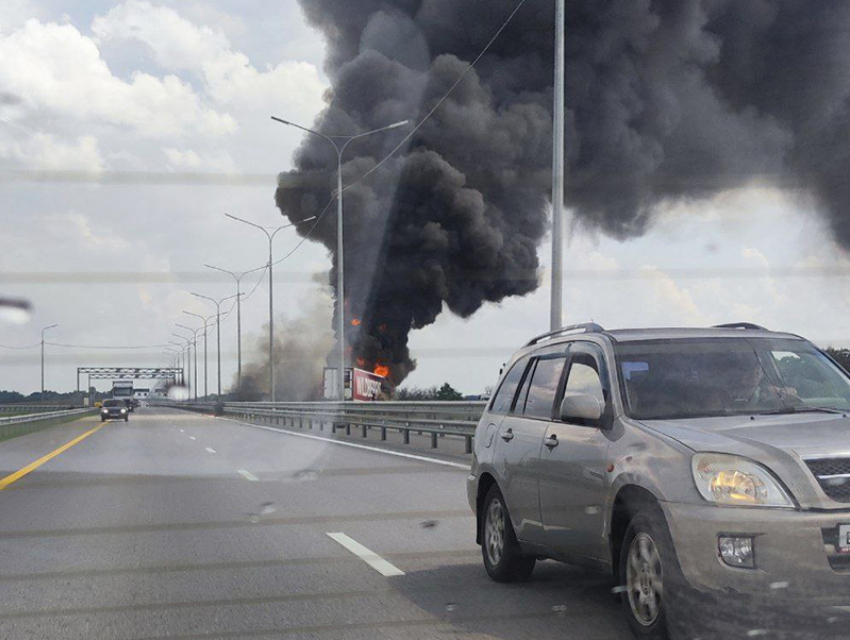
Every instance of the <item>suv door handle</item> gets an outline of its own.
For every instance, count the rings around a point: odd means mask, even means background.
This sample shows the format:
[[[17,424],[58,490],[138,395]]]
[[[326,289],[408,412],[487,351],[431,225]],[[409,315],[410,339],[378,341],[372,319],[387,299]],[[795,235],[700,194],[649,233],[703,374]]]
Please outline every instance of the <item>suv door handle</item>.
[[[555,447],[558,446],[559,442],[557,436],[553,434],[544,440],[544,443],[550,450]]]
[[[501,435],[501,438],[506,442],[507,442],[511,441],[514,437],[513,431],[509,427],[509,429],[505,430],[507,431]]]

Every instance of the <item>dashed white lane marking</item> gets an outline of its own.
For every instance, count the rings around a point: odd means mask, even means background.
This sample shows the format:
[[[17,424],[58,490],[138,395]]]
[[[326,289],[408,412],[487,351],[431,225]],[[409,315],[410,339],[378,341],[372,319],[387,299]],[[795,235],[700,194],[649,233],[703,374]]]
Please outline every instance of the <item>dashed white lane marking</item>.
[[[196,437],[194,436],[189,436],[189,439],[194,441],[195,439],[196,441]]]
[[[322,441],[338,445],[364,450],[441,465],[462,469],[467,471],[471,468],[469,464],[463,464],[440,459],[433,458],[411,454],[339,440],[312,435],[298,433],[276,428],[244,422],[229,418],[216,418],[220,420],[225,420],[246,426],[271,431],[285,435]]]
[[[211,454],[215,454],[216,452],[216,450],[210,447],[206,447],[205,449],[207,452]]]
[[[389,562],[365,547],[342,532],[328,532],[327,535],[352,553],[362,559],[374,569],[384,576],[389,577],[405,575],[402,571]]]
[[[260,480],[256,476],[250,472],[246,470],[242,469],[237,472],[247,480],[252,482],[256,482]]]

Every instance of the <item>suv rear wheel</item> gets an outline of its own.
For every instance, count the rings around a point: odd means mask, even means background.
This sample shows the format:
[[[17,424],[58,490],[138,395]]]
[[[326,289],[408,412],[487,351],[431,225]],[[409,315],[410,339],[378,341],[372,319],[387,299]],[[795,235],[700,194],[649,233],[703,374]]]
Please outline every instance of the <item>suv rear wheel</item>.
[[[489,576],[497,582],[512,582],[528,580],[534,568],[537,558],[522,556],[504,499],[498,487],[494,485],[490,489],[484,501],[481,520],[482,532],[482,552],[485,568]]]

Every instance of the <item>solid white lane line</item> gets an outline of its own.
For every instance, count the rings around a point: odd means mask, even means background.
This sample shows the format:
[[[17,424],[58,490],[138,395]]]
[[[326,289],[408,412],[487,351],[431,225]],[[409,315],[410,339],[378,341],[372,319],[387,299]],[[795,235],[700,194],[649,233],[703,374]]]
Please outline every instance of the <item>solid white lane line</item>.
[[[252,482],[256,482],[260,480],[256,476],[250,472],[246,470],[238,470],[238,473],[242,476],[247,480]]]
[[[386,577],[400,576],[406,574],[386,560],[382,558],[345,534],[341,532],[328,532],[327,535],[349,551],[362,559],[374,569]]]
[[[210,447],[206,447],[205,449],[207,452],[211,454],[215,454],[216,452],[216,450]]]
[[[470,468],[470,464],[464,464],[433,458],[370,446],[318,436],[292,432],[290,431],[240,421],[229,418],[216,418],[220,420],[225,420],[246,426],[275,432],[286,435],[322,441],[338,445],[400,457],[425,462],[457,468],[468,471]]]

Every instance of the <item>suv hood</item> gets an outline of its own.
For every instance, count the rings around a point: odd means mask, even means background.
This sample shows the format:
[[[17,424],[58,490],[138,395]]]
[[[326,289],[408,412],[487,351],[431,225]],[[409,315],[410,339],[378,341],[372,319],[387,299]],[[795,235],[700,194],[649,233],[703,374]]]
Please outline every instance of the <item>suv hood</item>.
[[[759,459],[772,457],[779,451],[801,457],[838,456],[850,456],[850,419],[838,414],[805,413],[798,414],[767,416],[741,416],[677,420],[664,420],[642,421],[646,426],[678,441],[696,451],[714,451],[745,455]]]

